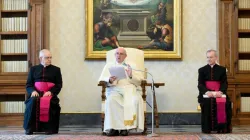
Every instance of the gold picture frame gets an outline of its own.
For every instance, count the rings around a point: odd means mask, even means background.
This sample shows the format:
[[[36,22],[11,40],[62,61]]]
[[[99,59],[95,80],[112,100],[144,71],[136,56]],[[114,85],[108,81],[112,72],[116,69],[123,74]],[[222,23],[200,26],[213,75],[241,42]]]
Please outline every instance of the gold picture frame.
[[[156,49],[152,49],[144,50],[144,53],[145,59],[174,59],[181,60],[182,58],[182,0],[171,0],[173,1],[172,10],[173,11],[172,18],[173,24],[172,38],[173,50],[170,51],[166,50]],[[85,58],[88,59],[102,59],[106,58],[106,52],[109,50],[94,50],[94,43],[95,45],[94,38],[94,27],[96,23],[94,24],[94,2],[97,3],[94,1],[101,1],[99,0],[85,0],[85,10],[86,35],[86,49]],[[106,10],[101,9],[101,11],[107,11],[110,9],[104,9]],[[103,1],[113,1],[111,0],[100,0]],[[95,16],[99,16],[100,18],[100,15],[95,15]],[[134,2],[138,0],[133,0]],[[132,41],[127,41],[128,43]],[[151,0],[154,1],[158,1],[156,0]],[[139,0],[137,1],[141,1],[143,0]],[[117,0],[112,0],[115,1]],[[120,23],[119,26],[121,25]],[[122,47],[124,46],[123,44]]]

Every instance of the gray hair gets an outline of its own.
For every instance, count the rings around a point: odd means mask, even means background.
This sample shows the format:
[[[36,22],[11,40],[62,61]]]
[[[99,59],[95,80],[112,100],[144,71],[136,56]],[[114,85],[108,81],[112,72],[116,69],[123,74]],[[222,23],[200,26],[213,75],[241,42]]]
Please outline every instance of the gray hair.
[[[119,47],[116,49],[116,53],[119,48],[120,48],[124,50],[125,55],[127,55],[126,49],[123,47]]]
[[[214,52],[215,56],[219,56],[218,55],[217,51],[213,49],[208,49],[210,50],[207,50],[206,54],[212,52]]]
[[[45,52],[51,52],[47,49],[44,49],[39,52],[39,57],[43,57]]]

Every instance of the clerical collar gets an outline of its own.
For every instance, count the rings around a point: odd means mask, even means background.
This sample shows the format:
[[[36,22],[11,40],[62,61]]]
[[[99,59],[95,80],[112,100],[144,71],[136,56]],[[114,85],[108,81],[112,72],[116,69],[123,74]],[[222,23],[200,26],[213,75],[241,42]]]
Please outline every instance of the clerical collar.
[[[51,65],[45,66],[44,65],[40,63],[40,66],[44,67],[44,68],[49,66]]]
[[[208,65],[212,68],[217,64],[212,64],[214,65]]]
[[[126,61],[124,61],[120,63],[116,62],[116,64],[121,65],[128,65],[124,62]]]

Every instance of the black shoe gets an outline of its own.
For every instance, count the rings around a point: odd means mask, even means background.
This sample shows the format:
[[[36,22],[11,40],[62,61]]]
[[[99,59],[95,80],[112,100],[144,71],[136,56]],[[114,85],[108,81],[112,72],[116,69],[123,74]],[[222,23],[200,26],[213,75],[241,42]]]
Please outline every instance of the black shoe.
[[[121,130],[120,132],[120,136],[128,136],[128,131],[126,130]]]
[[[209,134],[212,132],[210,131],[204,131],[203,129],[202,133]]]
[[[52,131],[45,132],[46,136],[47,135],[57,134],[58,132],[57,133]]]
[[[105,134],[108,136],[119,136],[119,131],[117,130],[112,129],[107,133]]]
[[[220,130],[218,130],[217,133],[224,133]]]
[[[27,135],[32,135],[34,133],[32,131],[26,130],[25,133]]]

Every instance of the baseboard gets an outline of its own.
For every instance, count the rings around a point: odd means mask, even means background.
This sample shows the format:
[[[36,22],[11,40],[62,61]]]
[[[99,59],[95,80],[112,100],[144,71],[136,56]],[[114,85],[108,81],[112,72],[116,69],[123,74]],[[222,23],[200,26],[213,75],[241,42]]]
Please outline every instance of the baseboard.
[[[162,125],[200,125],[201,123],[201,114],[199,113],[159,113],[159,124]],[[101,114],[99,113],[90,113],[92,114],[86,113],[81,113],[77,114],[77,113],[72,114],[68,113],[62,113],[60,117],[60,125],[101,125]],[[147,113],[147,124],[150,125],[152,120],[151,118],[152,118],[150,113]]]

